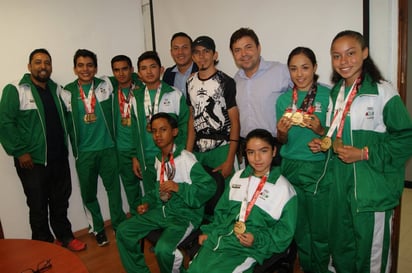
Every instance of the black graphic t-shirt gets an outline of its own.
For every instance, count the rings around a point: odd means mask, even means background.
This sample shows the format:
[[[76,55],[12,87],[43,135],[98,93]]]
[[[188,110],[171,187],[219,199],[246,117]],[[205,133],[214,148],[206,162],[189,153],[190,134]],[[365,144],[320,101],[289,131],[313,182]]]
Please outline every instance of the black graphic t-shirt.
[[[194,121],[194,128],[196,133],[195,150],[202,152],[208,151],[220,146],[228,143],[231,125],[228,114],[228,110],[236,105],[236,87],[233,79],[221,71],[218,71],[208,79],[200,79],[197,72],[187,80],[187,93],[188,91],[187,101],[188,105],[193,107]]]

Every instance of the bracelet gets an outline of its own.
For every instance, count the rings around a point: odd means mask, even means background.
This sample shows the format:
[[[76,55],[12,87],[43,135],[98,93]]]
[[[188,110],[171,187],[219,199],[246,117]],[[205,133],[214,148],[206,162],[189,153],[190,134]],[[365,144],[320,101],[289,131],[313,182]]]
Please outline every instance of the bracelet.
[[[231,139],[228,140],[235,142],[239,142],[239,140]]]

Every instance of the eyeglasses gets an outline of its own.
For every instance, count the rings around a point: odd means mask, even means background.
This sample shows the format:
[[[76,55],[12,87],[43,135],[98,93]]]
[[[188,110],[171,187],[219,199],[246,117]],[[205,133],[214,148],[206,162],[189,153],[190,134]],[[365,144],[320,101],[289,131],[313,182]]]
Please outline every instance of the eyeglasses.
[[[47,271],[52,267],[51,260],[52,259],[47,259],[49,260],[44,260],[38,263],[37,266],[37,270],[35,270],[32,268],[25,269],[25,270],[20,273],[42,273]]]

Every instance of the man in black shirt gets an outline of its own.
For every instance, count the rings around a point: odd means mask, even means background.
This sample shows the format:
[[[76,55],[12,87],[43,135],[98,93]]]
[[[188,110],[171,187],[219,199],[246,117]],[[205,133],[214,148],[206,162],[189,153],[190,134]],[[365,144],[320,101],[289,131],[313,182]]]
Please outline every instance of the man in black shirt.
[[[54,242],[54,237],[50,230],[50,225],[56,238],[56,243],[74,251],[80,251],[86,249],[86,244],[73,237],[70,223],[67,217],[67,210],[72,189],[68,156],[66,130],[66,126],[59,95],[62,88],[50,79],[52,71],[52,61],[49,52],[45,49],[36,49],[30,54],[28,67],[29,73],[25,74],[19,82],[7,85],[3,90],[0,106],[0,142],[7,153],[14,157],[15,166],[23,187],[29,209],[30,224],[32,231],[32,239],[50,242]]]

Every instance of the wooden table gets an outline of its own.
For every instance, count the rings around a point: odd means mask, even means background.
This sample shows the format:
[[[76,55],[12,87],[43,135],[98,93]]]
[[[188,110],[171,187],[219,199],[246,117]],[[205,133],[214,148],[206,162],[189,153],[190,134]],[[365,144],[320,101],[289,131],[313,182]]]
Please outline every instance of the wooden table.
[[[52,267],[44,273],[88,273],[87,269],[79,257],[70,251],[60,246],[50,243],[39,241],[23,239],[0,239],[0,272],[9,273],[20,273],[29,268],[37,271],[37,265],[42,261],[51,259]]]

